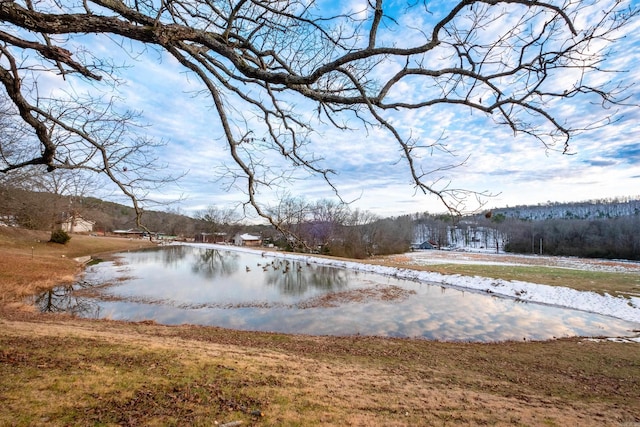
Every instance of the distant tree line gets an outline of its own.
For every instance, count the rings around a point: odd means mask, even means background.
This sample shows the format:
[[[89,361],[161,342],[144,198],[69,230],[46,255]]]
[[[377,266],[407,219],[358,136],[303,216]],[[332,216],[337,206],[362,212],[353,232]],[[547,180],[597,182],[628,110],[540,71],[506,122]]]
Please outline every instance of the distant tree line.
[[[274,205],[269,207],[269,215],[274,219],[275,225],[248,225],[242,223],[242,219],[235,210],[223,209],[211,206],[195,215],[204,225],[203,230],[208,233],[230,236],[240,231],[258,233],[264,241],[282,249],[290,251],[319,253],[333,256],[363,259],[371,256],[405,252],[409,250],[413,235],[413,223],[410,215],[393,218],[381,218],[369,212],[358,209],[352,209],[346,204],[324,199],[312,202],[300,197],[285,195]],[[285,234],[278,230],[286,230]]]
[[[519,206],[497,209],[496,212],[508,218],[526,219],[533,220],[560,219],[597,219],[612,218],[624,216],[640,215],[640,196],[627,196],[604,199],[598,199],[586,201],[568,203],[550,202],[543,204],[524,206]]]
[[[283,234],[271,225],[248,224],[240,213],[232,209],[224,209],[212,206],[196,213],[193,217],[185,215],[178,210],[154,211],[144,211],[142,218],[145,227],[156,232],[188,238],[200,233],[221,234],[228,242],[237,232],[259,234],[265,241],[287,250],[319,253],[341,257],[360,258],[408,251],[413,238],[414,227],[411,216],[403,216],[396,218],[381,218],[369,212],[357,209],[351,209],[348,205],[328,200],[310,202],[302,198],[285,196],[274,206],[270,207],[270,213],[277,219],[279,227],[288,230],[291,234]],[[137,228],[135,209],[119,204],[85,196],[66,187],[54,189],[37,186],[26,187],[24,180],[19,186],[6,182],[0,182],[0,196],[4,202],[0,205],[0,221],[9,222],[24,228],[54,231],[62,218],[72,213],[95,222],[94,229],[96,233],[109,233],[115,230]]]
[[[275,205],[270,207],[270,215],[277,220],[279,226],[290,231],[296,239],[281,233],[271,225],[247,224],[236,211],[212,206],[191,217],[176,210],[144,212],[143,221],[148,229],[167,234],[191,238],[198,233],[220,233],[230,237],[239,232],[257,233],[266,241],[287,250],[319,253],[341,257],[358,258],[407,252],[413,243],[429,242],[437,248],[463,247],[519,253],[640,260],[640,213],[635,208],[635,200],[612,201],[628,215],[583,219],[567,213],[563,218],[536,220],[510,217],[499,211],[467,217],[422,213],[386,218],[330,200],[308,201],[303,198],[285,196]],[[133,208],[91,197],[83,197],[78,189],[79,180],[59,179],[49,182],[47,186],[17,185],[7,181],[0,182],[0,221],[31,229],[54,230],[61,217],[72,212],[95,222],[94,230],[99,233],[122,229],[136,228],[136,213]],[[571,212],[571,205],[562,205],[562,211]],[[587,204],[581,203],[576,206],[583,212]],[[607,207],[598,206],[600,212]]]
[[[568,215],[563,219],[532,220],[528,219],[510,218],[501,213],[461,218],[444,215],[417,214],[413,216],[416,240],[429,242],[439,248],[455,247],[472,248],[480,248],[525,254],[538,254],[595,258],[640,260],[640,214],[592,219],[576,219]]]
[[[413,224],[410,215],[393,218],[382,218],[369,212],[358,209],[351,209],[348,205],[325,199],[313,202],[298,197],[284,196],[276,206],[270,207],[269,212],[279,227],[288,230],[291,236],[283,235],[276,237],[275,244],[287,250],[316,252],[335,256],[361,259],[371,256],[405,252],[409,250],[413,237]]]
[[[521,221],[517,224],[508,223],[508,242],[505,247],[506,251],[520,253],[542,252],[547,255],[572,256],[598,258],[640,260],[640,215],[613,218],[586,220],[577,219],[556,219],[541,221]]]

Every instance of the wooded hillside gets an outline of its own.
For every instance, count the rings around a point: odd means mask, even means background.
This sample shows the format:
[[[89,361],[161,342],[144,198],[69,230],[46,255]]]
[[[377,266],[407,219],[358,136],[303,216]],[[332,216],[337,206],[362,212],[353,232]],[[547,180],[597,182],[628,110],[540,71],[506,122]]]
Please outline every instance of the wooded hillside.
[[[301,200],[293,201],[299,215],[285,220],[285,225],[308,243],[307,250],[311,247],[332,255],[361,258],[376,254],[397,253],[409,250],[410,244],[430,242],[435,248],[502,251],[519,253],[629,259],[640,260],[640,197],[622,199],[600,200],[575,203],[552,203],[541,205],[496,209],[479,215],[459,217],[443,214],[434,215],[423,213],[383,219],[362,211],[333,207],[341,215],[327,215],[326,203],[305,203]],[[0,221],[31,229],[50,230],[60,219],[72,212],[94,222],[94,233],[105,233],[137,227],[135,211],[131,207],[91,197],[70,197],[41,192],[33,192],[7,187],[0,187]],[[176,212],[146,211],[142,220],[147,229],[166,234],[190,238],[199,233],[225,232],[228,236],[240,231],[254,233],[289,250],[306,250],[294,246],[271,226],[246,224],[239,218],[229,221],[213,216],[201,215],[195,218]]]
[[[599,258],[640,259],[640,198],[603,200],[574,203],[551,203],[543,205],[498,209],[479,215],[457,219],[449,216],[424,214],[415,216],[416,241],[430,241],[437,247],[476,250],[504,251],[518,253],[589,257]]]

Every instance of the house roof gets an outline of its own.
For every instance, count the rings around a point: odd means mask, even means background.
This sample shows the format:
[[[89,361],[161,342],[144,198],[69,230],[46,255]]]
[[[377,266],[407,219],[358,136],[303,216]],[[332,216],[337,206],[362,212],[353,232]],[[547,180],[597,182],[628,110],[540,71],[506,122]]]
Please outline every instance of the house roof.
[[[261,240],[261,238],[260,236],[256,236],[245,233],[239,236],[241,239],[246,241],[249,240]]]

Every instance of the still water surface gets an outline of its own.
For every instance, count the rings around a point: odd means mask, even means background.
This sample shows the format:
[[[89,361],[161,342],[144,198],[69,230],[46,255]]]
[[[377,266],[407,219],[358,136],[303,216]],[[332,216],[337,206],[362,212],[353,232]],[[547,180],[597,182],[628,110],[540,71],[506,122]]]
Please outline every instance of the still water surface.
[[[171,246],[156,249],[122,253],[109,260],[88,267],[83,280],[71,286],[60,287],[39,296],[36,302],[42,311],[66,311],[85,317],[135,321],[152,320],[162,324],[201,324],[236,329],[318,335],[371,335],[457,341],[494,341],[532,339],[536,340],[570,336],[624,336],[639,328],[637,324],[579,311],[523,302],[416,282],[299,261],[292,261],[251,253],[191,246]]]

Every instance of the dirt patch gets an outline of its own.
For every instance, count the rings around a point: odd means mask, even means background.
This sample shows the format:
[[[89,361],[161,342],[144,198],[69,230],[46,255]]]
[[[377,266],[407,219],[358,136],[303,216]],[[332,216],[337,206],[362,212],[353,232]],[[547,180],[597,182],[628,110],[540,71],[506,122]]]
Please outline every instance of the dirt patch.
[[[355,289],[347,291],[329,293],[294,304],[289,305],[285,304],[261,302],[251,302],[239,304],[218,304],[214,303],[198,304],[180,304],[175,307],[186,309],[201,309],[206,308],[223,309],[256,308],[272,309],[277,308],[289,308],[304,309],[338,307],[343,304],[354,303],[363,303],[369,301],[395,301],[402,300],[417,293],[413,290],[409,290],[393,285],[388,286],[377,286],[370,288]],[[71,293],[74,297],[92,299],[111,302],[130,302],[154,305],[172,305],[171,301],[140,297],[124,297],[103,292],[114,285],[114,283],[104,283],[75,290]]]
[[[356,289],[347,291],[330,293],[296,304],[296,307],[305,309],[323,307],[321,308],[336,307],[348,303],[362,303],[366,301],[386,301],[403,300],[417,292],[396,286],[377,286],[372,288]]]

